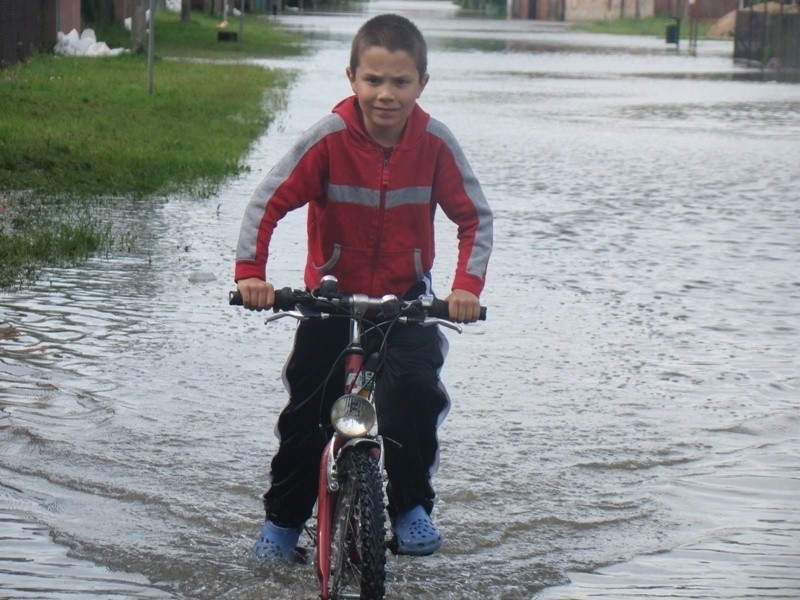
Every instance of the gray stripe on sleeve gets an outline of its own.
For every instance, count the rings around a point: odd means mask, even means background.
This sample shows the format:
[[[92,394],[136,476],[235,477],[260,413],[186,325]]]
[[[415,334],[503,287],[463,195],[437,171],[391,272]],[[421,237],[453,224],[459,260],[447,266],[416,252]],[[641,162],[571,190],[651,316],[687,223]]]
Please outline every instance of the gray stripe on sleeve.
[[[493,222],[491,209],[479,183],[455,137],[446,125],[436,119],[431,118],[427,127],[427,131],[439,138],[446,144],[453,154],[458,168],[461,173],[466,192],[475,208],[479,223],[472,251],[467,264],[467,272],[483,279],[487,269],[493,241]]]
[[[268,173],[257,187],[254,192],[245,211],[237,246],[236,259],[241,260],[255,260],[257,249],[257,239],[259,228],[269,201],[276,191],[288,178],[301,160],[312,147],[329,134],[342,130],[347,127],[341,117],[335,114],[330,114],[318,122],[308,130],[304,132],[287,153]]]

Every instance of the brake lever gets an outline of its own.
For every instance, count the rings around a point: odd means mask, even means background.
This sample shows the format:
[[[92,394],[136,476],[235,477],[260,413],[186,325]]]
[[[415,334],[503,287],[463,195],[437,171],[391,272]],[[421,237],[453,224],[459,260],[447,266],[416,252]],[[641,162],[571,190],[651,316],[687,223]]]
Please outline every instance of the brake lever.
[[[285,311],[271,314],[265,318],[265,325],[271,322],[282,318],[287,317],[293,318],[298,321],[304,321],[309,319],[309,316],[303,314],[298,311]]]
[[[428,327],[436,325],[440,325],[447,328],[455,331],[460,334],[462,333],[463,329],[458,325],[449,321],[443,319],[435,318],[426,318],[421,325],[424,327]]]
[[[463,330],[460,326],[446,320],[437,318],[427,318],[423,320],[420,320],[404,316],[400,316],[397,321],[404,324],[413,323],[423,327],[429,327],[439,325],[455,331],[460,334]]]

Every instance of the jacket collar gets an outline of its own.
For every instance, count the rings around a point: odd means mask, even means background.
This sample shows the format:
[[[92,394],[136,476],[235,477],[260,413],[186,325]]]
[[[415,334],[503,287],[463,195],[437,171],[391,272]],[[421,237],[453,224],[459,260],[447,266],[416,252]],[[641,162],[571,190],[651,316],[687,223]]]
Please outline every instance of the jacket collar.
[[[334,106],[332,112],[338,114],[345,122],[349,131],[359,143],[373,147],[378,146],[366,132],[356,96],[354,95],[344,99]],[[413,145],[425,132],[431,116],[416,103],[414,108],[409,116],[400,139],[394,147],[396,149]]]

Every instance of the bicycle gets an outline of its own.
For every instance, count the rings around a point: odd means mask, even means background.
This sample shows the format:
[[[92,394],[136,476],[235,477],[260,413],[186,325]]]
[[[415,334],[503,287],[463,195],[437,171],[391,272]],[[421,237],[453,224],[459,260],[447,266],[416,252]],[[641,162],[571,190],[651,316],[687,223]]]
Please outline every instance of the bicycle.
[[[319,464],[316,527],[307,528],[315,547],[316,570],[321,600],[337,600],[351,598],[380,599],[384,597],[386,548],[386,529],[384,509],[384,440],[376,430],[377,416],[373,400],[374,386],[381,356],[365,358],[363,340],[365,326],[390,328],[396,323],[424,326],[440,325],[461,333],[461,327],[449,321],[447,302],[425,294],[414,300],[402,300],[392,295],[376,298],[361,294],[340,294],[336,277],[324,276],[318,289],[312,292],[288,288],[275,290],[274,312],[265,319],[265,324],[286,317],[302,320],[311,319],[345,318],[350,320],[350,339],[343,351],[345,382],[343,393],[334,403],[331,412],[332,436],[323,450]],[[243,300],[238,292],[230,292],[229,303],[240,306]],[[486,309],[482,306],[480,319],[486,320]]]

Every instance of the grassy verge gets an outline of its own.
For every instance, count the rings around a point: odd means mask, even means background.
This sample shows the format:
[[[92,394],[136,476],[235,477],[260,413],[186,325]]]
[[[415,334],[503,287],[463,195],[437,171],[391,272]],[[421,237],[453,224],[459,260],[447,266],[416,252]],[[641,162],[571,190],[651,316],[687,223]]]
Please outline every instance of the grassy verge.
[[[608,21],[582,22],[573,23],[572,27],[577,30],[593,33],[652,36],[664,39],[667,25],[675,24],[675,18],[661,15],[642,19],[626,18]],[[702,22],[698,25],[698,39],[705,39],[712,23]],[[687,39],[689,35],[689,21],[685,19],[681,21],[680,33],[681,39]]]
[[[216,64],[156,59],[153,95],[146,92],[146,57],[129,55],[112,58],[61,57],[40,53],[29,62],[0,72],[0,106],[12,108],[0,110],[0,287],[7,287],[34,274],[39,266],[84,259],[110,243],[108,226],[89,217],[89,199],[142,196],[179,191],[210,194],[222,180],[242,170],[241,159],[272,118],[267,101],[272,90],[283,90],[289,82],[288,75],[245,64]],[[296,40],[273,28],[266,20],[248,19],[245,25],[245,43],[216,42],[216,21],[200,15],[184,25],[176,14],[160,12],[156,24],[156,49],[159,56],[175,55],[227,59],[299,52]],[[97,34],[112,47],[121,47],[130,34],[120,27]],[[116,44],[110,32],[121,37]]]
[[[156,51],[160,56],[223,59],[292,55],[302,53],[302,46],[298,37],[274,27],[271,21],[261,16],[245,15],[242,38],[236,42],[217,42],[220,19],[208,16],[199,12],[192,13],[191,21],[187,23],[181,22],[179,14],[160,10],[156,15],[155,38]],[[105,42],[112,48],[130,48],[130,32],[117,25],[96,30],[97,39]],[[240,17],[230,17],[227,30],[238,34],[240,30]]]
[[[159,59],[154,69],[154,94],[147,94],[145,59],[129,55],[113,58],[70,58],[39,54],[25,66],[0,72],[0,105],[14,107],[0,116],[0,189],[75,196],[132,194],[141,195],[171,191],[200,182],[216,182],[238,170],[240,158],[267,123],[264,100],[265,89],[285,84],[285,76],[251,65],[189,64]]]

